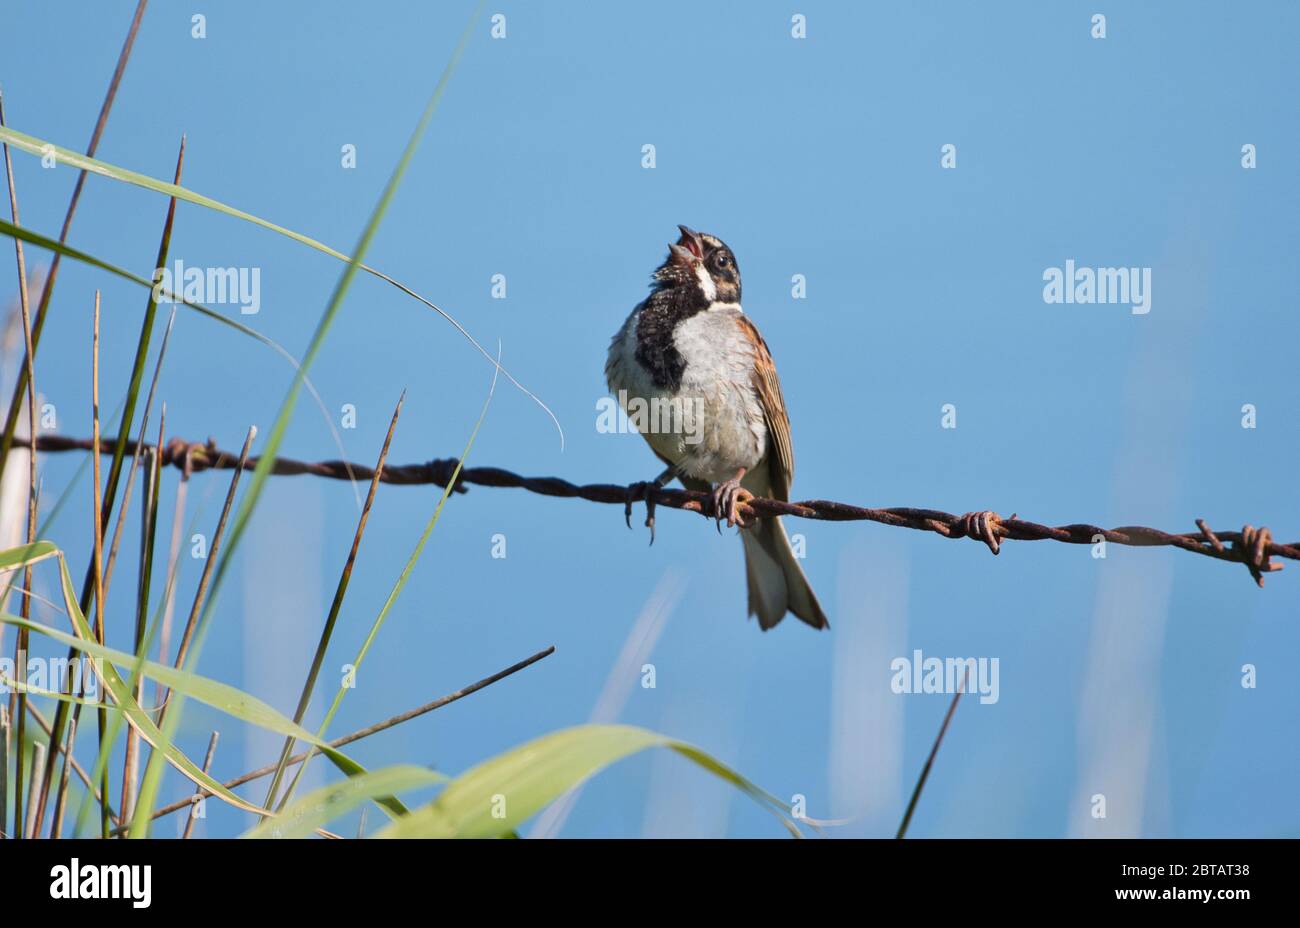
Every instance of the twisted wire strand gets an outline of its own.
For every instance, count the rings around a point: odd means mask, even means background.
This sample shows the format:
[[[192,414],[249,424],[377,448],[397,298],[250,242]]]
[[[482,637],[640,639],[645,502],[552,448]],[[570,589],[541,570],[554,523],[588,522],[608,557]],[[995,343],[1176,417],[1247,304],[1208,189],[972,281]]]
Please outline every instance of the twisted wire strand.
[[[1004,540],[1029,541],[1049,540],[1070,544],[1091,545],[1101,541],[1135,547],[1168,546],[1224,561],[1243,563],[1261,588],[1265,574],[1282,569],[1271,557],[1300,560],[1300,542],[1276,543],[1268,528],[1246,525],[1239,531],[1216,532],[1198,518],[1196,532],[1171,533],[1145,526],[1125,526],[1109,529],[1085,523],[1050,526],[985,510],[959,515],[937,510],[911,507],[869,508],[828,500],[782,501],[754,496],[743,501],[738,508],[744,522],[763,516],[786,516],[826,521],[865,521],[932,532],[948,538],[970,538],[985,544],[996,556]],[[453,491],[464,494],[470,485],[522,489],[541,495],[621,505],[629,512],[634,502],[695,512],[715,518],[713,495],[703,492],[657,487],[653,484],[578,484],[556,477],[526,477],[495,466],[462,468]],[[206,470],[233,470],[240,457],[217,447],[213,438],[202,444],[175,437],[160,449],[163,466],[175,466],[186,474]],[[390,485],[448,485],[457,463],[456,459],[437,459],[421,463],[385,466],[379,480]],[[278,475],[310,475],[339,480],[367,480],[373,477],[373,467],[337,460],[306,462],[277,457],[271,472]],[[44,434],[35,443],[40,452],[91,451],[91,440]],[[111,453],[115,439],[101,436],[101,452]],[[127,440],[125,453],[133,455],[138,442]],[[244,469],[255,469],[259,458],[249,456]],[[30,448],[30,440],[17,438],[14,444]],[[157,446],[145,444],[144,451],[155,452]]]

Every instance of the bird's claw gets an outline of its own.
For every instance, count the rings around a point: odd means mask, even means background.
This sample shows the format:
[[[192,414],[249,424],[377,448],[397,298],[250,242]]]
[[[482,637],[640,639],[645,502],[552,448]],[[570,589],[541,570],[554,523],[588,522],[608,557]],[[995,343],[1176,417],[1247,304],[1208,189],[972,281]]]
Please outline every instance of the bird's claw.
[[[651,491],[659,489],[659,485],[654,482],[638,481],[628,486],[625,501],[625,520],[627,527],[631,529],[631,515],[634,502],[644,500],[646,507],[646,520],[645,524],[650,530],[650,544],[653,545],[655,538],[655,520],[654,516],[655,504]]]
[[[655,519],[654,515],[655,507],[655,501],[652,495],[648,494],[645,499],[646,509],[646,519],[645,524],[649,531],[649,545],[653,546],[655,539]]]
[[[748,501],[753,498],[753,494],[741,486],[738,477],[719,484],[713,491],[713,512],[717,529],[720,534],[722,521],[725,517],[729,528],[744,524],[738,511],[740,504]]]
[[[631,484],[626,488],[625,503],[625,522],[629,530],[631,530],[631,523],[630,521],[632,512],[633,504],[636,500],[636,494],[640,484]]]

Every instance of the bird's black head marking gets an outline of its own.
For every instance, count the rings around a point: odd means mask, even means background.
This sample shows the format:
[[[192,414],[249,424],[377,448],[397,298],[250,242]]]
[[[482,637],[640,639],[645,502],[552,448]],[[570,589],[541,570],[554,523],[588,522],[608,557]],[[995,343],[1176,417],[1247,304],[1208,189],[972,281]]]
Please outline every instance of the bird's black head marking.
[[[674,334],[679,323],[707,309],[716,302],[739,303],[741,290],[740,276],[734,255],[727,245],[714,236],[695,232],[684,226],[679,226],[682,234],[678,242],[669,246],[669,256],[654,273],[654,290],[642,307],[637,328],[637,357],[660,388],[678,389],[686,363],[675,347]]]
[[[741,285],[740,274],[734,254],[728,246],[716,237],[708,234],[703,234],[699,236],[703,244],[703,263],[715,285],[717,302],[739,303],[741,299]]]
[[[685,295],[692,302],[704,301],[706,305],[716,302],[739,303],[741,298],[741,283],[739,270],[734,253],[724,242],[709,233],[700,234],[681,224],[681,236],[677,242],[669,246],[669,255],[654,274],[656,290],[672,289],[686,291]]]
[[[680,225],[681,238],[668,246],[668,257],[654,271],[654,290],[642,305],[637,324],[637,359],[661,390],[677,390],[687,364],[676,346],[676,327],[689,318],[705,311],[715,302],[732,303],[740,302],[740,271],[736,267],[736,257],[727,246],[711,235],[702,235]]]

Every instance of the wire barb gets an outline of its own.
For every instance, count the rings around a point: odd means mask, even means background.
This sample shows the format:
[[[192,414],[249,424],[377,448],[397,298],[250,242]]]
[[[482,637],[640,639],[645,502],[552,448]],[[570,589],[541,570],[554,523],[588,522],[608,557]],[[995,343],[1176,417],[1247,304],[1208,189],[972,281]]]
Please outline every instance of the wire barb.
[[[984,542],[994,556],[999,555],[1001,533],[1003,532],[1001,518],[996,512],[985,511],[967,513],[958,520],[959,532],[949,537],[966,537]]]
[[[1269,549],[1271,541],[1271,533],[1265,526],[1258,529],[1246,524],[1240,534],[1240,539],[1233,544],[1234,552],[1240,551],[1240,558],[1246,565],[1257,585],[1262,588],[1264,584],[1263,574],[1282,569],[1284,565],[1271,563]]]
[[[949,538],[970,538],[984,543],[996,556],[1005,540],[1030,541],[1048,540],[1075,545],[1092,545],[1100,541],[1136,547],[1170,546],[1215,559],[1245,564],[1258,585],[1263,586],[1263,575],[1283,568],[1271,558],[1300,559],[1300,541],[1285,544],[1274,541],[1270,529],[1245,525],[1241,532],[1214,533],[1202,518],[1195,521],[1199,531],[1178,534],[1144,526],[1127,526],[1111,529],[1083,523],[1049,526],[1020,519],[1014,514],[1005,520],[992,511],[969,512],[961,516],[937,510],[903,507],[872,509],[829,500],[784,501],[754,496],[737,503],[737,513],[743,525],[755,518],[786,516],[825,521],[867,521],[936,533]],[[496,467],[469,467],[461,470],[453,492],[465,493],[470,485],[521,489],[541,495],[623,506],[629,523],[631,502],[644,500],[658,506],[696,512],[710,518],[715,511],[713,493],[668,488],[656,485],[576,484],[557,477],[526,477]],[[212,438],[202,445],[174,437],[162,451],[162,463],[193,472],[210,469],[231,470],[238,466],[239,456],[217,448]],[[458,462],[452,458],[401,466],[385,465],[380,482],[398,485],[448,485]],[[340,480],[370,480],[375,472],[368,466],[340,461],[304,462],[277,457],[271,472],[278,475],[311,475]],[[92,450],[91,440],[41,434],[35,446],[44,453]],[[101,452],[111,453],[115,439],[101,436]],[[243,467],[253,469],[259,459],[250,456]],[[29,439],[15,438],[16,446],[30,447]],[[126,454],[134,453],[135,441],[126,441]]]

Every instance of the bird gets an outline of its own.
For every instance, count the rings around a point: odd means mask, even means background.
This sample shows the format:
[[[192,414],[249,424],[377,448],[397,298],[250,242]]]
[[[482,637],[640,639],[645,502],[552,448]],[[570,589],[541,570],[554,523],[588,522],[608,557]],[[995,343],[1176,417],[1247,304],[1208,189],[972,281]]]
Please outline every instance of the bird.
[[[788,501],[794,468],[790,423],[772,355],[758,329],[741,307],[741,274],[733,250],[715,236],[678,225],[681,235],[652,276],[650,295],[635,307],[611,341],[605,368],[607,386],[666,469],[653,481],[629,485],[629,505],[639,489],[648,502],[647,522],[653,533],[652,497],[643,491],[647,486],[664,487],[675,478],[688,489],[711,493],[718,530],[724,517],[729,528],[740,524],[748,589],[748,610],[764,632],[775,627],[788,612],[816,629],[829,628],[827,617],[795,556],[779,517],[740,518],[739,505],[756,496]],[[646,417],[646,408],[669,413]]]

